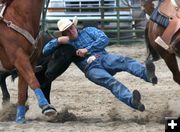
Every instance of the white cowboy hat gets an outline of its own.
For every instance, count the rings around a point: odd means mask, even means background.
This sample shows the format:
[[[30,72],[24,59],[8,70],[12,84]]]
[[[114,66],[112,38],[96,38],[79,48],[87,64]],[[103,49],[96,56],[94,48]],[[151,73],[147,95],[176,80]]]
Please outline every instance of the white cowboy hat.
[[[67,18],[63,18],[61,19],[57,22],[57,26],[59,30],[59,31],[54,32],[54,35],[57,37],[62,36],[62,32],[64,31],[72,25],[75,24],[73,25],[77,26],[78,20],[76,15],[71,22],[71,20]]]
[[[173,6],[178,7],[180,7],[180,1],[178,0],[171,0]]]

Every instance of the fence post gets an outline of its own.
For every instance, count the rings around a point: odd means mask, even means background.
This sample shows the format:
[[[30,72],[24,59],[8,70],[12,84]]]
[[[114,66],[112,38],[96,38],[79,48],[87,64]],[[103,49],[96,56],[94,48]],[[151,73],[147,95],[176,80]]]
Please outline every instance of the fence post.
[[[45,0],[44,2],[43,0],[43,4],[44,6],[42,12],[42,28],[41,26],[43,32],[44,30],[45,32],[46,25],[46,21],[45,23],[46,17],[46,15],[48,7],[50,0]]]
[[[117,9],[116,7],[117,15],[117,35],[118,43],[120,43],[120,13],[119,8],[120,10],[120,5],[119,0],[116,0],[116,5]]]
[[[101,13],[101,29],[104,30],[104,0],[101,0],[101,9],[100,7]]]

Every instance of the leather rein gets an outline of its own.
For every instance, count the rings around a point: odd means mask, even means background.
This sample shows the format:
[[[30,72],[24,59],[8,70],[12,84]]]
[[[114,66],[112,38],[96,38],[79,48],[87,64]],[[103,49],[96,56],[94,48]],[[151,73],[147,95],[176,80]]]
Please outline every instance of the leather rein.
[[[41,36],[42,32],[41,30],[36,37],[35,39],[27,30],[26,30],[22,28],[17,25],[15,25],[12,21],[5,19],[3,15],[5,11],[5,10],[7,7],[6,3],[2,3],[1,5],[0,3],[0,21],[3,21],[7,26],[8,27],[12,29],[17,32],[23,36],[31,43],[33,47],[33,51],[31,55],[32,56],[34,52],[37,47],[37,44]]]

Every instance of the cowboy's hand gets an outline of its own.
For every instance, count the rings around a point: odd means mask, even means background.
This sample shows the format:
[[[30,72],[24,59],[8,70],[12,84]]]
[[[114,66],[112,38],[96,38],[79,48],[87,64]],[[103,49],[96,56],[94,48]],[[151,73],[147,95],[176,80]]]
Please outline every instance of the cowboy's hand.
[[[69,37],[67,36],[60,36],[62,37],[58,37],[58,42],[61,44],[68,44],[69,40]]]
[[[76,50],[76,55],[82,57],[83,57],[87,54],[88,50],[85,48],[81,49]]]

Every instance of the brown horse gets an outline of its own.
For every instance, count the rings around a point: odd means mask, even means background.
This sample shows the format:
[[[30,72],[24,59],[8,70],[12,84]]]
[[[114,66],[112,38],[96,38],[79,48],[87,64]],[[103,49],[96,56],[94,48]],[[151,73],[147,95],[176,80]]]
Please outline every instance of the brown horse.
[[[48,103],[43,94],[40,88],[40,84],[35,76],[34,69],[35,69],[36,61],[42,49],[42,44],[40,39],[39,30],[40,19],[41,13],[43,6],[44,0],[0,0],[0,3],[2,8],[0,16],[0,71],[7,71],[12,70],[15,68],[19,71],[18,90],[18,102],[16,118],[17,123],[25,123],[25,117],[26,109],[25,104],[27,99],[27,95],[28,85],[34,90],[38,100],[39,105],[45,115],[51,115],[56,113],[55,109]]]
[[[173,78],[176,83],[180,84],[180,72],[179,70],[177,61],[176,56],[180,57],[180,31],[178,30],[174,35],[170,43],[173,53],[171,51],[171,53],[167,50],[166,50],[160,46],[155,42],[155,40],[158,36],[162,36],[162,35],[165,30],[165,28],[150,20],[149,21],[147,24],[145,31],[145,38],[148,50],[149,56],[148,54],[147,60],[158,61],[160,57],[163,58],[166,64],[172,73],[173,74]],[[152,0],[149,0],[149,3],[147,3],[142,0],[144,4],[144,6],[146,4],[146,8],[145,6],[144,7],[146,12],[149,13],[150,16],[151,14],[154,9],[154,8],[152,5]],[[150,6],[149,6],[147,5],[150,4]]]

